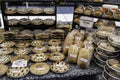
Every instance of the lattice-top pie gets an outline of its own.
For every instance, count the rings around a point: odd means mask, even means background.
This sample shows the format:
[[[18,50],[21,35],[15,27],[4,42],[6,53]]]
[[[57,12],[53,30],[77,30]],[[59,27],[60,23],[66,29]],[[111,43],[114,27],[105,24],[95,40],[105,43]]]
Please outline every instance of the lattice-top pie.
[[[29,73],[29,68],[27,67],[13,67],[9,68],[7,72],[7,76],[13,78],[18,78],[23,77]]]
[[[41,8],[32,8],[30,12],[33,14],[39,14],[43,13],[43,9]]]
[[[53,19],[45,19],[44,22],[45,25],[53,25],[55,22],[55,20]]]
[[[32,22],[33,25],[39,25],[43,24],[44,21],[42,19],[36,18],[37,19],[33,19]]]
[[[30,71],[32,74],[39,75],[47,74],[49,72],[50,68],[48,64],[44,63],[34,63],[36,64],[32,64],[30,67]]]
[[[15,14],[17,9],[15,8],[17,7],[10,7],[6,9],[5,12],[7,14]]]
[[[56,11],[52,8],[44,8],[44,13],[49,14],[54,14],[55,12]]]
[[[49,46],[49,51],[52,52],[61,52],[62,48],[61,46],[56,46],[52,45],[54,46]]]
[[[62,61],[60,62],[56,62],[51,64],[51,70],[56,73],[64,73],[68,71],[69,70],[69,66],[66,62]]]
[[[11,41],[4,41],[1,45],[0,43],[0,47],[13,47],[15,44],[15,42]]]
[[[30,50],[29,48],[17,48],[14,50],[14,54],[20,55],[21,54],[29,54]]]
[[[27,25],[31,23],[31,20],[30,20],[26,18],[23,18],[19,20],[19,24],[23,25]]]
[[[31,60],[35,62],[39,62],[46,61],[48,58],[48,54],[42,53],[36,53],[38,54],[34,54],[31,56]]]
[[[0,64],[0,76],[4,75],[7,71],[8,70],[8,66],[4,65],[5,64]]]
[[[59,39],[53,39],[49,40],[48,44],[51,45],[60,45],[61,44],[61,40]]]
[[[30,12],[30,9],[26,8],[19,8],[18,10],[17,8],[17,13],[22,14],[26,14]]]
[[[6,54],[4,55],[12,53],[14,49],[12,48],[0,48],[0,55],[3,55]]]
[[[35,40],[33,41],[32,41],[31,45],[34,46],[39,47],[44,45],[45,43],[43,41],[39,40]]]
[[[7,21],[7,25],[14,26],[18,24],[19,22],[19,20],[17,19],[10,19]]]
[[[17,42],[15,46],[18,47],[28,47],[30,45],[29,42],[25,41],[21,41]]]
[[[11,59],[12,58],[8,55],[0,55],[0,64],[3,64],[8,63]]]

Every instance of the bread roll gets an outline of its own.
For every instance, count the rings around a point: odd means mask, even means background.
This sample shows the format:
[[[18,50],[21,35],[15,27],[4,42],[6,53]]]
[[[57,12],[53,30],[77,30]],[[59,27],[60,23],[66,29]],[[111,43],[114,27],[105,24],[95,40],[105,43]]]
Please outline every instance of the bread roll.
[[[78,54],[79,50],[79,46],[78,48],[77,45],[71,45],[68,52],[68,62],[75,63],[77,63]]]
[[[80,49],[77,61],[77,65],[78,65],[83,68],[87,68],[89,66],[91,58],[91,55],[88,49],[84,48]]]

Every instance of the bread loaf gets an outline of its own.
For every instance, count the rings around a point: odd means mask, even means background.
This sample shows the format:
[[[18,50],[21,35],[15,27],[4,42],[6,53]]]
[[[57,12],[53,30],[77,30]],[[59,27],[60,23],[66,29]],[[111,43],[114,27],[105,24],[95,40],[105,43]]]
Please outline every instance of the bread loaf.
[[[78,48],[77,45],[71,45],[68,52],[68,62],[75,63],[77,63],[77,59],[79,50],[79,46]]]

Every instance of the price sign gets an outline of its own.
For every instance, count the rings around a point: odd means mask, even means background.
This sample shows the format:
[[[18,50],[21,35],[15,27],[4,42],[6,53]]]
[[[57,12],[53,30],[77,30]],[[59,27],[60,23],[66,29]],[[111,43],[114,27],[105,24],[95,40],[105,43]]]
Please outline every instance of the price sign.
[[[27,65],[27,61],[23,59],[18,60],[13,62],[12,67],[26,67]]]
[[[81,17],[80,18],[80,26],[84,27],[85,28],[92,28],[94,23],[94,19],[89,17],[83,16]]]

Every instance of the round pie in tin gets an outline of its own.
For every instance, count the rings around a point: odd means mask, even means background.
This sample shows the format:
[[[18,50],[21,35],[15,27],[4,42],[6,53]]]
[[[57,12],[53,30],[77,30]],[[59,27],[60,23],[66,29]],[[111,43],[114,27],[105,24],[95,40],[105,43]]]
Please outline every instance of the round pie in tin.
[[[6,9],[5,12],[7,14],[15,14],[17,10],[16,7],[10,7]]]
[[[26,8],[19,8],[18,10],[17,8],[17,13],[22,14],[26,14],[30,12],[30,9]]]
[[[30,49],[28,48],[17,48],[14,50],[14,54],[19,55],[24,54],[22,55],[29,54],[30,53]]]
[[[48,44],[51,45],[60,45],[61,44],[61,40],[59,39],[53,39],[49,40]]]
[[[64,73],[68,71],[69,69],[69,65],[65,62],[63,61],[59,61],[61,62],[56,62],[51,64],[51,70],[56,73]]]
[[[33,25],[42,25],[44,21],[42,19],[36,18],[37,19],[33,19],[32,22]]]
[[[53,19],[45,19],[44,22],[45,25],[53,25],[55,22],[55,20]]]
[[[4,75],[7,71],[8,70],[8,66],[4,65],[5,64],[0,64],[0,76]]]
[[[44,53],[36,53],[38,54],[34,54],[31,56],[31,60],[35,62],[39,62],[46,61],[48,59],[48,55]]]
[[[32,8],[30,12],[33,14],[39,14],[43,13],[43,9],[41,8]]]
[[[24,47],[28,47],[30,45],[29,42],[25,41],[18,41],[15,46],[17,47],[21,47],[19,48]]]
[[[36,63],[31,65],[30,67],[30,71],[32,74],[39,75],[43,75],[48,73],[50,69],[49,65],[46,63],[40,62],[42,63]]]
[[[52,45],[54,46],[49,46],[49,51],[52,52],[61,52],[62,48],[61,46],[56,46]]]
[[[15,42],[11,41],[4,41],[4,42],[0,44],[0,47],[13,47],[15,44]]]
[[[18,24],[19,22],[19,20],[17,19],[10,19],[7,21],[7,25],[12,26],[14,26]]]
[[[32,41],[31,45],[37,47],[43,46],[45,43],[43,41],[39,40],[36,40]]]
[[[24,25],[29,25],[31,22],[32,21],[26,18],[23,18],[19,20],[19,24]]]
[[[13,67],[9,68],[7,72],[7,76],[13,78],[20,78],[26,76],[29,72],[29,68],[27,67]]]
[[[11,60],[11,56],[7,55],[0,55],[0,64],[4,64],[9,62]]]
[[[5,55],[10,54],[15,50],[12,48],[0,48],[0,55]]]

